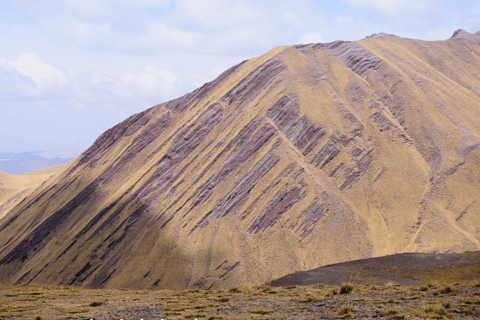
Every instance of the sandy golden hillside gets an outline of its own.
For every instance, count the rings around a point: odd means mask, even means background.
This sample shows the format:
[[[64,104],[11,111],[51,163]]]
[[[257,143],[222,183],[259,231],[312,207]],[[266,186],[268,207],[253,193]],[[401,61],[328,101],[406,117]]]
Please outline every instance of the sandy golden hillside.
[[[4,217],[8,212],[9,210],[13,208],[42,184],[55,174],[61,171],[67,167],[67,165],[60,165],[19,175],[11,175],[4,172],[0,171],[0,219]]]
[[[0,220],[0,280],[104,288],[216,288],[261,284],[291,273],[339,262],[404,252],[460,252],[480,249],[480,187],[480,33],[473,35],[459,29],[449,40],[431,42],[378,34],[359,41],[278,47],[261,56],[241,63],[224,72],[217,79],[178,99],[158,105],[133,116],[102,134],[91,147],[54,178],[32,193]]]

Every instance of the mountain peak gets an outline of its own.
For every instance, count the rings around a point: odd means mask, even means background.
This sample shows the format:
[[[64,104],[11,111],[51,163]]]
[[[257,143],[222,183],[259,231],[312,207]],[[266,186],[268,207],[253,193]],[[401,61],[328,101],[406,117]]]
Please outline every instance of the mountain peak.
[[[393,34],[383,33],[385,32],[381,32],[379,33],[373,34],[364,38],[364,39],[381,38],[386,39],[399,38],[401,38]]]
[[[459,41],[470,40],[477,43],[478,44],[480,44],[480,31],[479,31],[474,34],[468,32],[462,29],[459,29],[455,31],[450,39],[455,41]]]

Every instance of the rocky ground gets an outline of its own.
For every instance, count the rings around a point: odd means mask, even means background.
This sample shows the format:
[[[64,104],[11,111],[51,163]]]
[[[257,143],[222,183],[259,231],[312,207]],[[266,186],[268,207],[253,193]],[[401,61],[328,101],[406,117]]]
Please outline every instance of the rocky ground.
[[[116,290],[92,290],[69,287],[61,287],[0,283],[0,319],[177,319],[366,319],[478,319],[480,315],[480,282],[464,282],[453,284],[432,284],[416,286],[386,285],[382,286],[345,284],[341,286],[320,285],[280,287],[260,286],[255,288],[241,287],[225,291],[221,290],[151,291]]]

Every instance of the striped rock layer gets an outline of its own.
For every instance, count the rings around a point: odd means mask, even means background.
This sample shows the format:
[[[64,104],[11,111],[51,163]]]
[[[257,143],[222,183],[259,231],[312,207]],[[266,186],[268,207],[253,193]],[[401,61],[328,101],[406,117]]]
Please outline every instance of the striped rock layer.
[[[278,47],[261,56],[241,63],[224,72],[215,80],[182,97],[153,107],[129,118],[102,134],[91,147],[64,169],[10,209],[0,221],[0,281],[71,285],[93,288],[203,288],[226,288],[243,284],[261,284],[291,273],[349,260],[406,252],[457,252],[480,249],[480,48],[478,37],[459,29],[450,40],[429,42],[381,34],[358,41]]]

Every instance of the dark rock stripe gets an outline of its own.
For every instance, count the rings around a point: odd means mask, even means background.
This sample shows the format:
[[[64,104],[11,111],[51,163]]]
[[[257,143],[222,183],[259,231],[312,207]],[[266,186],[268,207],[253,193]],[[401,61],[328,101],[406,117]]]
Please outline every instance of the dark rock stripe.
[[[110,149],[123,138],[134,134],[151,119],[151,115],[155,108],[151,108],[139,113],[138,113],[128,118],[124,121],[106,131],[98,138],[96,140],[91,147],[84,152],[77,164],[72,167],[65,176],[65,179],[81,166],[88,165],[91,167],[95,167],[97,161],[104,153]]]
[[[321,50],[328,54],[335,56],[338,59],[346,66],[361,77],[365,77],[368,69],[372,68],[373,70],[377,70],[384,62],[383,60],[365,49],[357,42],[345,41],[337,41],[330,43],[321,43],[312,45],[312,49]]]
[[[325,214],[328,210],[328,205],[323,203],[318,203],[318,199],[315,199],[312,203],[307,209],[303,211],[299,218],[300,219],[304,219],[299,228],[303,229],[301,236],[305,238],[310,235],[313,231],[317,223]]]
[[[150,177],[136,192],[131,201],[148,196],[148,202],[152,201],[161,193],[174,184],[180,174],[174,175],[174,173],[193,150],[195,150],[210,133],[218,123],[222,120],[224,112],[220,104],[216,103],[208,107],[208,109],[200,115],[192,125],[188,127],[178,134],[165,154],[155,165],[156,169]],[[186,170],[191,163],[190,162],[182,167],[182,170]]]
[[[217,203],[213,210],[208,213],[197,223],[190,233],[196,229],[206,227],[209,223],[209,219],[215,217],[218,219],[230,214],[234,214],[239,211],[248,200],[250,196],[250,192],[256,185],[259,180],[266,174],[280,161],[279,157],[274,155],[269,152],[265,155],[239,183],[221,200]]]
[[[146,128],[139,134],[134,138],[132,142],[122,154],[118,157],[116,161],[109,166],[102,174],[103,183],[107,183],[111,180],[114,175],[120,171],[136,156],[151,143],[156,139],[170,126],[172,122],[172,118],[169,113],[166,113]]]
[[[257,217],[250,227],[248,229],[248,233],[257,233],[269,227],[273,226],[283,213],[287,211],[296,203],[303,199],[304,195],[298,187],[296,187],[288,191],[279,190],[271,200],[270,200],[268,204]]]
[[[54,213],[48,218],[38,227],[34,230],[1,260],[0,261],[0,266],[20,259],[23,261],[27,259],[29,253],[32,252],[32,249],[43,242],[50,233],[54,232],[55,229],[68,219],[76,208],[86,203],[95,190],[97,185],[96,182],[94,182],[81,191],[65,205]],[[38,247],[36,252],[40,251]]]
[[[345,172],[345,176],[346,180],[345,181],[340,188],[340,190],[343,190],[358,180],[361,176],[365,174],[369,168],[372,161],[373,161],[373,157],[371,154],[373,150],[373,149],[368,152],[362,155],[362,157],[358,160],[354,169],[350,169]]]
[[[275,79],[277,75],[284,71],[286,67],[283,62],[270,59],[263,64],[252,71],[220,99],[220,101],[225,103],[230,106],[239,100],[239,108],[242,108],[248,104],[264,89]]]
[[[207,201],[213,193],[214,188],[220,184],[229,174],[241,166],[248,159],[253,156],[276,135],[276,130],[267,122],[249,141],[245,143],[237,150],[232,151],[229,157],[210,178],[199,187],[195,192],[196,198],[191,205],[190,211],[196,207],[201,205]]]
[[[305,148],[302,153],[305,157],[316,146],[325,134],[324,130],[321,126],[317,126],[311,123],[306,116],[304,116],[298,120],[298,106],[294,103],[286,96],[283,96],[268,110],[266,115],[272,119],[277,127],[281,130],[294,145],[296,147],[301,150]]]
[[[387,130],[389,130],[393,127],[394,127],[390,120],[383,115],[383,114],[379,112],[375,112],[370,118],[373,118],[374,122],[378,125],[380,132]]]
[[[255,205],[259,200],[267,194],[269,190],[277,186],[282,180],[282,178],[287,176],[291,174],[296,167],[294,163],[291,163],[270,183],[250,205],[241,215],[239,219],[244,220],[251,214]]]
[[[17,217],[21,215],[24,211],[31,207],[31,206],[37,202],[46,194],[58,185],[55,184],[54,185],[47,189],[43,191],[38,195],[31,200],[30,203],[26,204],[25,208],[23,208],[16,213],[15,214],[15,215],[5,222],[0,228],[0,232],[6,228],[12,223],[16,220]]]

